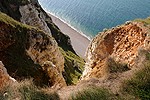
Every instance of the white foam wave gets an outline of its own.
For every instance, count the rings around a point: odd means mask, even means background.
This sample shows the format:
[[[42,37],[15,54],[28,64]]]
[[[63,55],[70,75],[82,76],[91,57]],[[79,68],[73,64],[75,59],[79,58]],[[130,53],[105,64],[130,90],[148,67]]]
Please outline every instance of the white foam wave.
[[[94,37],[90,36],[88,36],[84,34],[81,30],[78,30],[70,24],[70,21],[69,23],[66,21],[64,21],[66,20],[59,17],[54,13],[51,12],[44,8],[45,11],[49,14],[53,16],[61,21],[71,28],[77,32],[81,35],[88,39],[89,40],[90,40]]]

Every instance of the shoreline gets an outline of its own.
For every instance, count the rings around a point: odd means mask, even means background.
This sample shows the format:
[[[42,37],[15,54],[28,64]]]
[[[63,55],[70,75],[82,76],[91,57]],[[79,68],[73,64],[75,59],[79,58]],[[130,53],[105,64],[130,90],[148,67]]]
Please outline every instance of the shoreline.
[[[90,39],[84,34],[79,32],[73,27],[69,24],[64,21],[53,14],[49,12],[46,13],[51,17],[53,22],[57,25],[62,32],[70,37],[71,43],[73,47],[73,48],[78,55],[84,58],[85,58],[85,53],[88,46],[90,42]]]

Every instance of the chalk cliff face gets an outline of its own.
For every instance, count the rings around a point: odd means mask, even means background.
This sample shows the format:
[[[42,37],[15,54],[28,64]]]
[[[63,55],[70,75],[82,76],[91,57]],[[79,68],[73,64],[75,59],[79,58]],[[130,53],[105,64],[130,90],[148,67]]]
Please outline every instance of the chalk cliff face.
[[[112,69],[108,67],[108,63],[110,60],[110,58],[114,60],[114,61],[125,65],[126,69],[129,70],[135,68],[136,63],[135,62],[138,56],[138,53],[139,49],[143,49],[149,51],[150,49],[150,31],[149,25],[146,25],[146,23],[136,22],[127,22],[126,24],[110,29],[100,33],[94,38],[90,44],[86,53],[86,58],[87,58],[84,72],[83,73],[82,80],[87,79],[95,77],[96,78],[101,78],[106,76],[110,73]],[[113,64],[112,61],[111,64]]]

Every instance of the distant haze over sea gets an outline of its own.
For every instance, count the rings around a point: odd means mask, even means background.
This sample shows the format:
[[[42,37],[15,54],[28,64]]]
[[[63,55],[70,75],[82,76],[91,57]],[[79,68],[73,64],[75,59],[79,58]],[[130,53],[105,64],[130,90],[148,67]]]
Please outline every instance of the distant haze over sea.
[[[94,37],[97,33],[101,31],[105,28],[109,28],[114,27],[123,23],[129,20],[132,20],[138,18],[146,18],[150,16],[150,0],[39,0],[39,1],[43,8],[60,18],[75,28],[79,31],[90,37]]]

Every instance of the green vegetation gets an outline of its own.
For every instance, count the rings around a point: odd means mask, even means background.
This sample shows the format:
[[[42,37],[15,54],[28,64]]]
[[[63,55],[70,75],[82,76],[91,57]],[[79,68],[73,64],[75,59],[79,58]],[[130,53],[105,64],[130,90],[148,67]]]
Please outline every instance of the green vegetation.
[[[71,99],[72,100],[110,100],[111,94],[105,89],[99,88],[101,87],[92,86],[88,86],[87,88],[77,92],[78,93],[72,94]]]
[[[60,100],[58,94],[54,92],[45,92],[44,89],[36,87],[33,83],[32,80],[25,80],[18,83],[15,83],[10,85],[1,91],[0,92],[0,100]]]
[[[144,25],[149,25],[150,23],[150,17],[149,17],[145,19],[136,19],[133,21],[140,22],[144,23]]]
[[[123,91],[124,91],[129,94],[139,98],[143,100],[150,100],[150,54],[147,54],[146,56],[148,60],[149,61],[145,62],[144,68],[140,70],[136,73],[134,77],[126,82],[125,83],[124,88],[123,86]]]
[[[36,29],[34,27],[24,24],[21,23],[17,21],[5,14],[1,12],[0,13],[0,22],[3,23],[7,24],[13,27],[14,29],[15,27],[18,31],[21,27],[22,28],[27,30],[28,29],[33,29],[31,28]],[[18,27],[19,29],[17,29]],[[20,30],[20,31],[21,31],[22,30]]]
[[[63,75],[68,85],[73,84],[75,84],[79,79],[82,73],[84,64],[84,60],[70,51],[64,51],[61,47],[60,49],[61,51],[64,56],[65,60],[65,73],[64,71]]]

